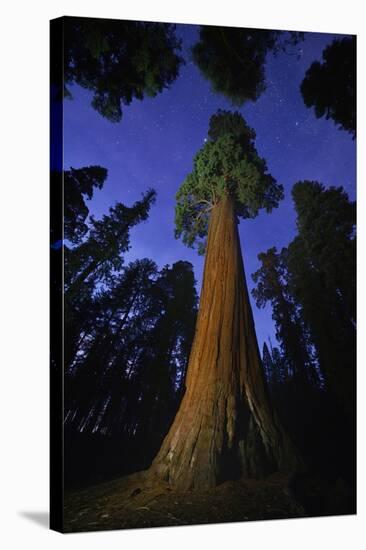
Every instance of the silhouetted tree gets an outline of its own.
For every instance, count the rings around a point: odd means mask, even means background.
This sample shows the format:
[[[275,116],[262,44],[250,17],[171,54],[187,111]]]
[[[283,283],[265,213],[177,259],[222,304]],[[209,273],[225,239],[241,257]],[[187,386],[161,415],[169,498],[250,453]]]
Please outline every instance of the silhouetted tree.
[[[275,391],[281,386],[285,384],[288,380],[288,372],[286,362],[279,348],[275,346],[274,348],[271,344],[270,349],[273,368],[272,381],[272,387]]]
[[[182,395],[181,387],[184,381],[186,367],[194,330],[197,299],[192,268],[188,262],[178,262],[171,267],[165,266],[160,273],[152,260],[144,259],[130,263],[114,278],[111,286],[94,296],[96,314],[89,334],[81,342],[65,377],[65,422],[69,434],[102,435],[112,441],[124,441],[125,454],[120,459],[120,468],[131,460],[128,451],[135,450],[133,466],[146,467],[160,444],[173,418]]]
[[[261,474],[265,468],[296,468],[301,461],[269,403],[245,279],[237,225],[239,218],[255,217],[261,207],[270,212],[282,197],[282,188],[267,171],[266,162],[258,156],[254,143],[255,134],[238,113],[220,111],[210,120],[209,139],[195,157],[193,170],[186,178],[177,194],[176,219],[176,236],[182,236],[185,243],[192,246],[197,242],[202,252],[208,234],[204,273],[197,325],[188,368],[185,394],[175,419],[152,466],[152,471],[179,488],[207,488],[236,476]]]
[[[148,259],[137,260],[125,266],[123,255],[130,247],[129,233],[132,227],[147,218],[149,210],[155,199],[155,192],[150,190],[130,208],[119,202],[98,220],[89,214],[84,198],[92,198],[94,188],[103,186],[107,171],[99,167],[86,167],[77,170],[71,169],[64,173],[64,195],[69,204],[64,210],[65,235],[72,246],[64,244],[65,260],[65,347],[64,351],[65,379],[65,422],[67,442],[68,480],[85,477],[83,463],[90,448],[97,452],[102,465],[87,474],[94,480],[103,467],[120,472],[124,468],[139,465],[146,467],[150,462],[170,424],[182,396],[186,369],[195,324],[197,299],[192,265],[187,262],[177,262],[172,267],[166,266],[159,272],[155,263]],[[118,460],[102,456],[105,444],[110,452],[121,453],[121,444],[130,451]],[[59,176],[57,180],[59,187],[62,181]]]
[[[90,166],[77,169],[71,168],[64,172],[64,232],[65,238],[75,244],[79,243],[82,238],[88,231],[88,227],[85,221],[89,214],[89,210],[85,202],[85,199],[91,200],[94,192],[94,188],[101,189],[107,176],[107,170],[99,166]]]
[[[88,232],[81,243],[73,247],[65,247],[65,262],[64,266],[65,278],[64,284],[65,300],[65,365],[70,365],[81,343],[93,329],[97,313],[95,309],[96,304],[93,296],[97,285],[105,284],[114,272],[122,267],[123,263],[122,253],[129,249],[129,232],[132,227],[147,218],[149,210],[155,199],[155,192],[150,190],[130,208],[120,203],[109,209],[109,215],[104,215],[101,220],[96,220],[92,215],[88,221]],[[71,210],[71,217],[65,219],[65,225],[70,226],[70,221],[75,219]]]
[[[327,120],[331,117],[335,123],[348,132],[355,138],[356,134],[356,35],[341,39],[337,39],[325,48],[322,55],[324,62],[314,61],[306,73],[301,85],[301,91],[305,105],[309,108],[314,107],[316,118],[325,116]]]
[[[109,209],[109,215],[104,215],[101,220],[97,220],[91,215],[89,223],[90,228],[87,238],[77,248],[65,249],[65,284],[67,296],[75,296],[81,292],[82,285],[86,284],[91,276],[93,283],[104,280],[113,269],[117,270],[121,267],[123,262],[121,254],[129,249],[129,231],[136,224],[147,219],[150,207],[154,203],[156,194],[154,190],[148,190],[141,200],[136,202],[132,207],[127,207],[121,203],[117,203]]]
[[[320,366],[328,386],[337,398],[342,407],[350,414],[354,414],[355,401],[356,323],[356,241],[355,237],[356,205],[350,201],[342,188],[326,188],[318,182],[303,181],[296,184],[293,188],[292,194],[297,214],[297,224],[298,234],[288,248],[288,268],[291,275],[291,292],[297,302],[301,305],[304,322],[308,325],[312,341],[316,349]]]
[[[273,378],[273,363],[272,358],[270,352],[266,343],[263,344],[262,355],[262,359],[263,369],[268,385],[271,386]]]
[[[140,367],[140,375],[141,393],[139,404],[141,418],[136,435],[146,442],[149,454],[153,450],[157,451],[162,440],[161,435],[167,433],[183,393],[187,364],[195,327],[197,309],[197,297],[194,285],[194,278],[191,263],[179,261],[171,267],[165,266],[159,274],[155,288],[161,299],[161,308],[157,319],[146,340],[143,357]]]
[[[230,100],[233,105],[240,105],[249,100],[256,101],[266,87],[265,76],[265,63],[269,52],[275,53],[286,50],[290,46],[296,44],[302,37],[302,33],[293,32],[287,33],[277,31],[211,26],[201,26],[199,40],[192,48],[193,59],[195,63],[210,82],[214,91],[222,94]]]
[[[294,387],[292,383],[292,374],[289,370],[288,362],[285,355],[277,346],[273,347],[270,339],[269,343],[270,347],[268,348],[267,343],[263,343],[262,361],[271,396],[272,401],[277,409],[282,413],[283,405],[283,401],[287,401],[289,393],[293,393]],[[301,386],[300,391],[305,390]],[[286,420],[283,416],[282,414],[282,419]]]
[[[254,276],[257,286],[254,292],[259,306],[267,301],[271,302],[281,348],[264,348],[263,359],[270,382],[271,397],[283,423],[306,458],[308,465],[322,475],[344,476],[351,484],[355,485],[355,435],[356,321],[355,300],[356,296],[355,263],[356,259],[355,222],[355,203],[350,201],[342,188],[326,188],[318,182],[303,181],[296,184],[293,189],[298,233],[288,247],[279,253],[273,248],[259,255],[262,265]],[[295,358],[306,367],[306,374],[313,373],[313,384],[293,384],[294,380],[289,372],[289,358],[293,362]],[[313,366],[309,371],[309,357]]]
[[[175,25],[162,23],[68,17],[64,19],[64,76],[66,85],[75,83],[93,92],[92,106],[103,116],[114,123],[120,121],[122,116],[122,104],[129,105],[133,99],[142,99],[146,96],[154,97],[176,79],[183,60],[178,54],[181,48],[181,42],[175,37]],[[65,97],[72,97],[69,88],[64,88]]]
[[[301,387],[313,381],[315,372],[307,330],[302,321],[300,313],[289,288],[289,277],[287,265],[287,250],[283,249],[279,254],[274,246],[266,252],[258,255],[262,266],[252,275],[253,281],[258,285],[251,291],[258,308],[264,307],[269,301],[272,306],[272,317],[275,322],[277,339],[280,343],[282,352],[288,371],[296,383]]]

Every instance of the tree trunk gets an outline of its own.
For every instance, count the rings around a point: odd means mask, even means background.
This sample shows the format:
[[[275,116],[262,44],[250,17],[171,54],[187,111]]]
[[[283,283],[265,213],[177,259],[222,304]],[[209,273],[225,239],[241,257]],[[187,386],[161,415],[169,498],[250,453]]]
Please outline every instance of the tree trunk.
[[[185,394],[178,412],[157,456],[151,466],[151,470],[179,489],[210,488],[224,481],[244,476],[257,477],[274,470],[296,470],[301,464],[301,460],[270,405],[256,338],[254,323],[245,278],[236,218],[233,201],[227,196],[213,208],[210,221],[203,281],[197,324],[188,367]]]

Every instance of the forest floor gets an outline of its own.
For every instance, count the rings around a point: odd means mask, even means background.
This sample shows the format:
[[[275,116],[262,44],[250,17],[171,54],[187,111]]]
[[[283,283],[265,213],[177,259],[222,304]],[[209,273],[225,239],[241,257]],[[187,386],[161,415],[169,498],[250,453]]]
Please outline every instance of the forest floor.
[[[210,490],[179,493],[167,485],[148,476],[145,471],[79,491],[65,494],[64,532],[72,532],[117,529],[129,529],[149,527],[170,526],[245,521],[307,517],[317,515],[325,515],[355,513],[353,501],[348,489],[340,479],[330,485],[318,479],[306,479],[305,483],[301,480],[295,482],[291,478],[277,474],[263,480],[251,480],[247,479],[226,482]]]

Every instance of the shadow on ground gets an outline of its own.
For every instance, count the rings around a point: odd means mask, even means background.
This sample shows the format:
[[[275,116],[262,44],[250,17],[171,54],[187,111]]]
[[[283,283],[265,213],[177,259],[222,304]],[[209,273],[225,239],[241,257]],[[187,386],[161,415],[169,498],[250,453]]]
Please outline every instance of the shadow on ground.
[[[49,527],[49,513],[47,512],[42,512],[20,511],[22,512],[18,512],[18,515],[35,523],[44,528],[48,529]]]

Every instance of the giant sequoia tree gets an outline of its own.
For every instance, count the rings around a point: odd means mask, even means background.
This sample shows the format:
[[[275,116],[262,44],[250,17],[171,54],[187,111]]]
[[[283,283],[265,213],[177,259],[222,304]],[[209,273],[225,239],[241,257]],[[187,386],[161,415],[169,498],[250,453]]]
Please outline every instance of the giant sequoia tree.
[[[198,318],[188,367],[185,395],[174,421],[152,466],[152,470],[180,489],[212,487],[225,480],[241,476],[258,476],[272,469],[293,469],[298,467],[301,461],[270,405],[256,338],[254,323],[245,278],[237,225],[239,218],[255,217],[261,208],[271,211],[282,197],[282,188],[267,171],[266,162],[258,156],[254,143],[255,133],[247,125],[239,113],[219,111],[210,121],[209,139],[195,157],[193,170],[186,178],[177,194],[176,219],[176,234],[192,247],[196,242],[201,252],[206,249],[205,266]]]

